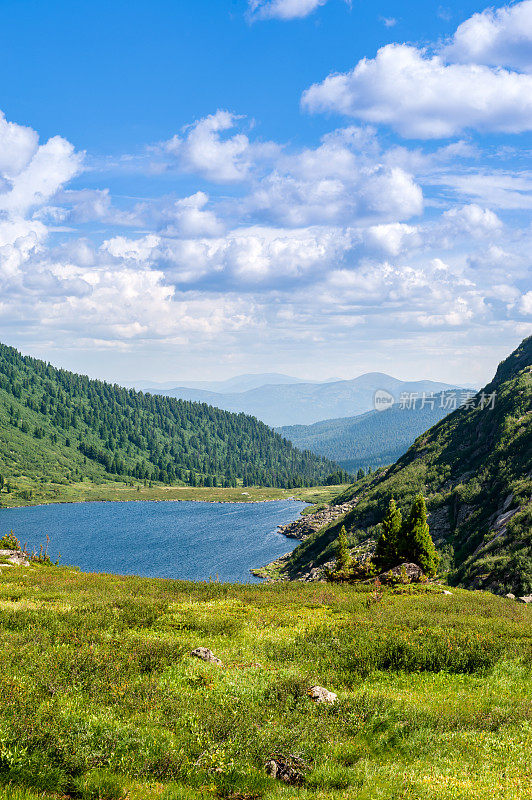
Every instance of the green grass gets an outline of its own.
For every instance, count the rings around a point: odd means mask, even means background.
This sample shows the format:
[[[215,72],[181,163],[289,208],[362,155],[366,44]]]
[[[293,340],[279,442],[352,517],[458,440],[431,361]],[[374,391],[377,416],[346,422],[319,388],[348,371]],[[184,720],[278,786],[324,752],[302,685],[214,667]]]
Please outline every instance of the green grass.
[[[0,492],[0,507],[14,507],[53,503],[96,501],[178,500],[220,502],[257,502],[293,498],[314,505],[328,502],[348,487],[346,485],[288,489],[268,487],[245,487],[239,486],[234,488],[174,486],[157,485],[150,487],[138,482],[102,481],[98,483],[87,481],[67,483],[39,482],[25,475],[19,475],[11,480],[14,487],[9,494],[5,489]]]
[[[438,587],[377,591],[372,587],[297,583],[239,586],[215,583],[190,583],[81,573],[73,569],[35,566],[0,570],[0,796],[13,800],[61,797],[143,800],[198,800],[202,798],[261,798],[417,800],[515,800],[532,796],[530,753],[532,742],[532,611],[528,607],[484,593],[456,590],[448,597]],[[264,762],[274,754],[298,756],[307,766],[303,788],[289,788],[265,775]],[[306,694],[312,684],[320,684],[339,694],[335,707],[315,705]],[[221,668],[191,658],[190,651],[199,645],[211,648],[225,663]]]

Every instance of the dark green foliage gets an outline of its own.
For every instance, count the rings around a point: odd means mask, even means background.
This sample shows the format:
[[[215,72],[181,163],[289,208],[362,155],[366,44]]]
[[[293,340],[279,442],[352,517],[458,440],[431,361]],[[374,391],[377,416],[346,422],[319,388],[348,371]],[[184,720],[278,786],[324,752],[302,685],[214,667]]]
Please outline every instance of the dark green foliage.
[[[351,562],[351,558],[348,546],[345,526],[342,526],[338,537],[336,551],[336,572],[347,572]]]
[[[318,566],[332,559],[340,525],[345,524],[353,544],[370,543],[378,537],[383,508],[393,496],[404,517],[420,492],[426,498],[430,526],[436,546],[445,551],[449,580],[458,585],[504,593],[527,594],[532,592],[532,352],[532,336],[501,364],[493,381],[475,396],[473,406],[459,408],[418,438],[409,450],[392,466],[380,469],[348,489],[333,502],[339,504],[357,498],[357,504],[344,519],[309,536],[292,554],[283,567],[286,576],[297,576],[310,562]],[[494,406],[481,400],[494,392],[496,396]]]
[[[381,534],[377,542],[376,549],[373,558],[377,570],[382,572],[394,567],[400,563],[401,557],[401,549],[402,517],[401,512],[396,506],[395,500],[392,498],[389,502],[387,509],[381,524]]]
[[[257,419],[241,414],[234,414],[205,405],[130,390],[55,368],[41,361],[23,356],[12,348],[0,344],[0,467],[3,475],[15,477],[21,474],[37,479],[49,477],[61,481],[116,479],[198,486],[250,486],[254,485],[290,488],[323,484],[337,466],[308,452],[301,452]]]
[[[4,535],[0,541],[0,549],[5,549],[17,551],[21,551],[21,546],[19,541],[12,531],[8,534]]]
[[[419,494],[415,499],[408,517],[402,527],[399,548],[399,561],[405,561],[417,564],[427,576],[431,577],[435,575],[440,560],[431,537],[427,520],[427,510],[423,495]]]

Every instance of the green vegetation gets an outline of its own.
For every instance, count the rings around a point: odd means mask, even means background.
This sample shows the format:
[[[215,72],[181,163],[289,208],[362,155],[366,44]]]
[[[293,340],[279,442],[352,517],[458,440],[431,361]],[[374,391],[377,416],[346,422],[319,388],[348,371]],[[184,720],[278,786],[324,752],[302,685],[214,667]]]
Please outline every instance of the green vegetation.
[[[381,530],[380,535],[377,541],[373,560],[377,568],[380,572],[388,570],[396,566],[401,563],[400,548],[400,543],[403,527],[403,522],[401,512],[397,507],[393,497],[389,502],[386,512],[381,523]]]
[[[426,393],[426,400],[422,396],[423,392],[414,393],[415,405],[403,407],[398,403],[384,411],[373,411],[355,416],[321,421],[311,425],[294,425],[277,428],[278,432],[297,447],[331,459],[351,473],[370,465],[373,469],[392,463],[407,451],[416,438],[446,416],[451,409],[453,400],[460,402],[460,392],[453,391],[434,394]]]
[[[344,484],[332,486],[302,487],[291,489],[284,489],[272,487],[201,487],[156,485],[146,486],[140,482],[103,481],[99,483],[84,481],[67,485],[56,483],[34,483],[26,476],[20,476],[9,495],[5,492],[0,494],[1,506],[6,507],[29,506],[39,504],[97,501],[186,501],[209,502],[260,502],[293,498],[314,505],[309,505],[309,510],[327,503],[348,487]]]
[[[0,795],[7,800],[40,800],[62,797],[141,800],[198,800],[202,798],[330,800],[372,798],[380,800],[524,800],[531,795],[530,749],[532,744],[532,619],[530,608],[486,593],[457,590],[445,597],[438,586],[383,588],[296,583],[256,586],[192,583],[84,574],[64,567],[35,566],[0,571]],[[303,787],[294,789],[266,775],[265,762],[278,755],[303,761]],[[306,692],[316,683],[338,694],[337,705],[314,704]],[[192,648],[208,646],[225,664],[221,668],[190,657]]]
[[[357,498],[357,505],[343,517],[312,535],[296,548],[282,568],[284,577],[295,577],[334,558],[336,541],[342,525],[346,527],[350,547],[368,545],[378,539],[381,533],[382,510],[393,496],[404,518],[418,493],[426,497],[432,536],[443,557],[442,564],[454,585],[488,589],[502,594],[510,592],[520,595],[532,593],[532,384],[532,336],[500,365],[493,381],[474,397],[473,405],[459,408],[417,439],[410,449],[393,465],[362,478],[332,501],[337,504]]]
[[[16,491],[20,501],[32,501],[41,484],[69,485],[87,479],[94,483],[110,481],[150,484],[183,485],[206,487],[266,486],[288,488],[324,484],[331,473],[337,472],[337,465],[307,452],[300,452],[257,419],[241,414],[234,414],[200,404],[137,392],[54,368],[44,362],[20,355],[15,349],[0,344],[0,490],[3,497]]]

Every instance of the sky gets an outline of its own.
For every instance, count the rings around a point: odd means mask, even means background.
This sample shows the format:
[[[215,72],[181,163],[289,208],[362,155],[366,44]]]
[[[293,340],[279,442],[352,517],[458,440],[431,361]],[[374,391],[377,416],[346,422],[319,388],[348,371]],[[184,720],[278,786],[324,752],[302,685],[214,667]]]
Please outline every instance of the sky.
[[[249,372],[282,372],[308,379],[351,378],[368,371],[382,371],[403,379],[431,379],[480,385],[532,329],[532,0],[486,7],[485,2],[370,0],[79,0],[3,0],[0,13],[0,341],[59,366],[116,382],[211,380]]]

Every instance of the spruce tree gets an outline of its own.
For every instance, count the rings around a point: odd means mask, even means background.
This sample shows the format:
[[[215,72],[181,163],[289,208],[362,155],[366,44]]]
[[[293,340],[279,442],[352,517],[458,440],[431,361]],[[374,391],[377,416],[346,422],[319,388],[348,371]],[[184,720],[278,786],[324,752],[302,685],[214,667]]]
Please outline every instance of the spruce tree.
[[[435,576],[440,559],[431,537],[427,520],[427,513],[425,501],[422,494],[418,494],[414,500],[408,518],[403,526],[401,548],[404,559],[418,565],[427,576]]]
[[[347,533],[344,525],[342,526],[337,540],[336,555],[336,572],[347,572],[351,563],[351,558],[349,549],[347,543]]]
[[[373,560],[378,570],[385,571],[398,565],[401,559],[402,551],[401,543],[402,527],[402,517],[401,512],[396,506],[394,499],[392,498],[389,503],[381,524],[382,531],[377,543]]]

